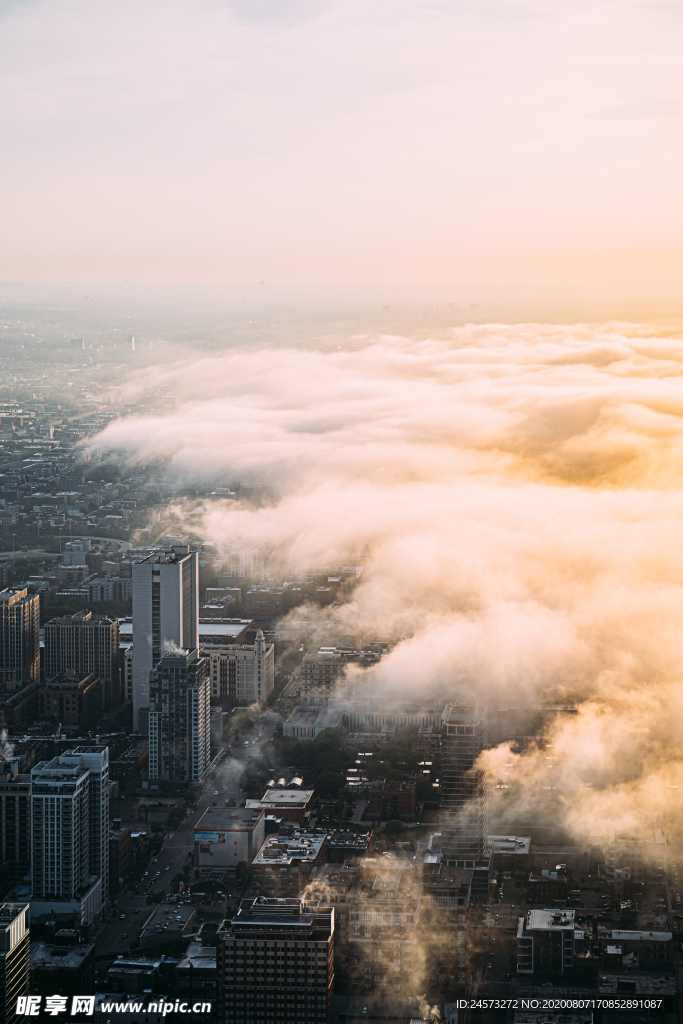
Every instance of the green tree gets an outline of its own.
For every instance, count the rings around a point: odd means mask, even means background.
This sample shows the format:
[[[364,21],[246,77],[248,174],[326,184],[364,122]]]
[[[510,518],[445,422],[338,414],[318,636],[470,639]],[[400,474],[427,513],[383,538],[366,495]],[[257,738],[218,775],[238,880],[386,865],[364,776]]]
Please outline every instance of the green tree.
[[[333,772],[327,772],[318,776],[315,782],[315,791],[318,796],[324,799],[329,799],[334,798],[336,799],[344,783],[344,779],[342,778],[341,774]]]
[[[390,842],[397,841],[403,833],[405,829],[404,823],[396,819],[390,819],[383,828],[382,832],[385,839]]]

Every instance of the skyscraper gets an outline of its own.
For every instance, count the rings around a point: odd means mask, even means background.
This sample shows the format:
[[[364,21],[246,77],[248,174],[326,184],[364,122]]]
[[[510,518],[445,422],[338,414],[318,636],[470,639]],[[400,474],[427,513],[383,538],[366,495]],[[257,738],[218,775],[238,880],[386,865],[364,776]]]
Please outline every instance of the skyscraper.
[[[0,592],[0,689],[17,689],[29,682],[40,680],[39,615],[39,595],[29,595],[27,589],[16,589],[10,588]]]
[[[484,857],[487,828],[487,787],[485,770],[479,761],[480,755],[487,746],[487,707],[477,702],[468,703],[460,702],[446,706],[442,718],[442,766],[441,777],[442,799],[442,852],[444,864],[475,869]]]
[[[27,874],[31,866],[30,794],[31,792],[30,775],[18,773],[19,757],[0,763],[0,855],[4,867],[3,876],[0,880],[0,893],[4,894]]]
[[[121,698],[119,640],[119,621],[106,616],[94,615],[86,609],[72,615],[55,618],[46,623],[44,631],[45,653],[45,677],[48,681],[59,674],[71,670],[80,675],[92,673],[100,679],[102,687],[102,703],[105,708],[117,705]]]
[[[270,899],[262,896],[252,900],[243,900],[236,916],[230,921],[224,921],[217,934],[218,1020],[225,1024],[260,1024],[264,1021],[303,1024],[333,1024],[334,948],[335,908],[293,898]]]
[[[135,641],[133,657],[133,727],[142,732],[147,732],[145,716],[140,716],[141,709],[149,709],[149,685],[150,673],[166,652],[173,649],[195,649],[198,645],[198,557],[185,546],[177,546],[168,552],[157,552],[132,565],[133,592],[133,617]]]
[[[194,649],[165,654],[150,674],[149,695],[149,778],[173,781],[201,780],[208,769],[210,761],[210,690],[208,662]]]
[[[29,935],[30,905],[26,903],[1,903],[0,908],[0,1020],[5,1024],[14,1024],[25,1017],[17,1015],[17,1001],[20,996],[25,996],[29,990],[30,939]]]
[[[86,892],[90,894],[87,912],[90,920],[99,912],[108,895],[109,779],[107,746],[78,746],[48,762],[40,762],[31,770],[32,886],[32,898],[36,900],[80,900]]]

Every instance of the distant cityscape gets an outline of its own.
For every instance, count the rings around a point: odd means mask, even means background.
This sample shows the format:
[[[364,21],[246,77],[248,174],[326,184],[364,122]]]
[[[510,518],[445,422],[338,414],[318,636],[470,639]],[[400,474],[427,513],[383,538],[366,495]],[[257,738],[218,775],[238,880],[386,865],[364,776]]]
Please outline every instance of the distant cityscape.
[[[197,536],[192,515],[212,500],[265,509],[275,500],[270,484],[232,480],[202,488],[169,486],[160,461],[132,465],[87,442],[113,418],[176,408],[180,398],[152,389],[134,401],[105,398],[113,354],[145,351],[131,333],[113,344],[76,337],[52,342],[50,375],[9,347],[2,357],[16,366],[0,387],[0,672],[2,899],[3,1020],[19,1020],[16,1003],[72,1013],[76,996],[92,996],[97,1020],[131,1020],[130,1004],[140,1005],[135,1022],[183,1016],[163,1004],[191,1003],[201,1024],[276,1021],[424,1020],[477,1021],[476,1000],[541,999],[548,992],[578,1002],[629,994],[656,1000],[663,1020],[677,1020],[682,920],[676,855],[680,825],[655,809],[641,808],[637,829],[603,831],[600,821],[580,844],[559,822],[551,752],[546,777],[529,798],[527,819],[500,814],[517,780],[500,783],[493,811],[485,753],[505,741],[518,751],[545,746],[550,723],[578,713],[576,704],[526,699],[502,704],[445,688],[387,703],[373,688],[373,671],[410,638],[359,628],[353,635],[335,614],[363,580],[364,564],[282,566],[263,544],[217,544]],[[514,1012],[515,1024],[542,1024],[565,1017]],[[593,1014],[572,1011],[568,1021],[590,1024]]]

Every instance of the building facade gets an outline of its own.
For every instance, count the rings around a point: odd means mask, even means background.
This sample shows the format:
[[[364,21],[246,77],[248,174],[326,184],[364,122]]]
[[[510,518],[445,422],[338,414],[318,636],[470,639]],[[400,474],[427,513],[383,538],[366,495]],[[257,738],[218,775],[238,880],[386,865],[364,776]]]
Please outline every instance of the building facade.
[[[133,703],[133,648],[131,646],[122,649],[122,682],[124,703],[129,704]]]
[[[286,587],[258,585],[248,590],[244,599],[244,613],[254,620],[259,627],[272,629],[279,618],[283,616],[289,609],[287,597]]]
[[[313,870],[325,862],[327,846],[327,831],[314,829],[306,830],[294,830],[290,827],[289,834],[276,834],[268,836],[253,861],[251,869],[252,879],[252,890],[255,895],[263,895],[269,898],[294,897],[303,894]]]
[[[211,697],[214,702],[227,699],[237,702],[250,702],[266,700],[274,688],[274,645],[266,643],[262,631],[258,629],[254,645],[232,645],[228,646],[202,645],[200,654],[209,661],[211,682]]]
[[[373,820],[382,820],[386,821],[394,819],[409,822],[414,821],[417,807],[416,784],[403,781],[384,780],[374,780],[368,791],[368,802],[366,810],[366,818]]]
[[[109,831],[109,858],[110,894],[118,893],[133,867],[133,855],[132,832],[131,826],[123,827],[121,821],[117,820]]]
[[[6,1024],[12,1024],[25,1019],[23,1014],[19,1016],[17,1012],[18,997],[27,995],[29,990],[30,926],[30,905],[22,903],[7,903],[0,904],[0,1019]]]
[[[520,917],[518,921],[517,942],[517,974],[532,974],[544,976],[562,976],[572,971],[574,965],[575,943],[575,919],[573,910],[558,911],[543,909],[528,910],[526,917]]]
[[[167,653],[150,673],[149,692],[149,778],[172,781],[199,781],[205,776],[210,764],[210,699],[209,668],[207,660],[195,649]]]
[[[0,826],[1,848],[0,853],[4,876],[0,882],[0,892],[3,894],[26,875],[31,866],[31,817],[30,812],[31,782],[30,775],[18,774],[19,757],[0,764]]]
[[[39,716],[44,719],[54,719],[63,725],[81,726],[87,729],[96,724],[101,714],[102,706],[102,687],[100,678],[94,673],[82,673],[67,670],[59,673],[39,690]]]
[[[334,948],[335,914],[333,908],[297,899],[269,899],[259,897],[253,900],[243,900],[233,921],[224,921],[217,934],[218,1020],[227,1024],[260,1024],[265,1020],[279,1024],[294,1021],[298,1024],[333,1024]]]
[[[101,680],[101,706],[107,708],[119,704],[120,698],[119,621],[106,616],[94,615],[86,609],[73,615],[54,618],[46,623],[44,631],[45,653],[45,677],[48,681],[62,673],[70,670],[83,675],[93,673]]]
[[[0,690],[18,689],[29,682],[38,682],[40,678],[40,627],[39,598],[37,594],[29,595],[27,589],[10,589],[0,591]]]
[[[250,863],[261,847],[265,838],[265,813],[259,809],[209,807],[196,824],[194,830],[194,867],[203,873],[216,870],[223,871],[229,868],[235,869],[239,863]]]
[[[109,883],[109,798],[108,746],[79,746],[47,762],[40,762],[31,771],[32,898],[40,901],[81,899],[99,881],[99,904],[107,898]]]
[[[136,637],[133,658],[133,728],[139,731],[145,726],[140,720],[140,710],[149,708],[149,689],[150,673],[170,648],[195,649],[198,645],[199,628],[198,615],[199,604],[198,557],[185,546],[176,546],[171,551],[155,553],[132,565],[133,595],[133,623]]]
[[[488,815],[486,774],[479,757],[487,746],[487,708],[479,703],[457,703],[445,707],[442,719],[442,850],[444,863],[451,866],[474,867],[483,860],[486,854],[487,819]]]
[[[408,992],[423,991],[425,969],[423,947],[418,932],[422,897],[421,873],[409,863],[380,857],[369,857],[340,864],[328,864],[314,870],[306,896],[333,904],[335,915],[335,959],[340,983],[360,995],[373,995],[398,1001]]]

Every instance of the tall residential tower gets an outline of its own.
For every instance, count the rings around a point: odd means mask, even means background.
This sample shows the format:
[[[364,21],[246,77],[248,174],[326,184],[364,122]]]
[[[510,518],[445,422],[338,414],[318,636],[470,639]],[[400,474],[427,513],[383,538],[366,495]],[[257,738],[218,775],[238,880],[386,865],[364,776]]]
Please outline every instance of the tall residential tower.
[[[64,901],[81,899],[88,893],[87,918],[92,921],[108,898],[109,799],[108,746],[78,746],[48,762],[40,762],[31,770],[32,898],[38,901]]]
[[[476,868],[485,856],[487,828],[487,791],[486,772],[479,758],[487,746],[487,707],[477,702],[459,702],[446,706],[442,719],[442,853],[444,864],[466,868]]]
[[[20,688],[29,682],[39,681],[40,675],[39,598],[37,594],[29,595],[27,589],[10,589],[0,591],[0,689],[12,690]]]
[[[137,731],[147,733],[146,712],[149,707],[149,680],[151,671],[168,651],[176,649],[194,649],[198,647],[199,610],[198,589],[198,555],[185,546],[177,546],[168,552],[157,552],[132,565],[133,595],[133,619],[135,640],[133,658],[133,725]],[[146,711],[141,718],[140,710]]]
[[[210,761],[210,690],[208,661],[195,650],[178,650],[165,654],[150,674],[149,691],[149,778],[173,781],[199,781],[206,774]]]

